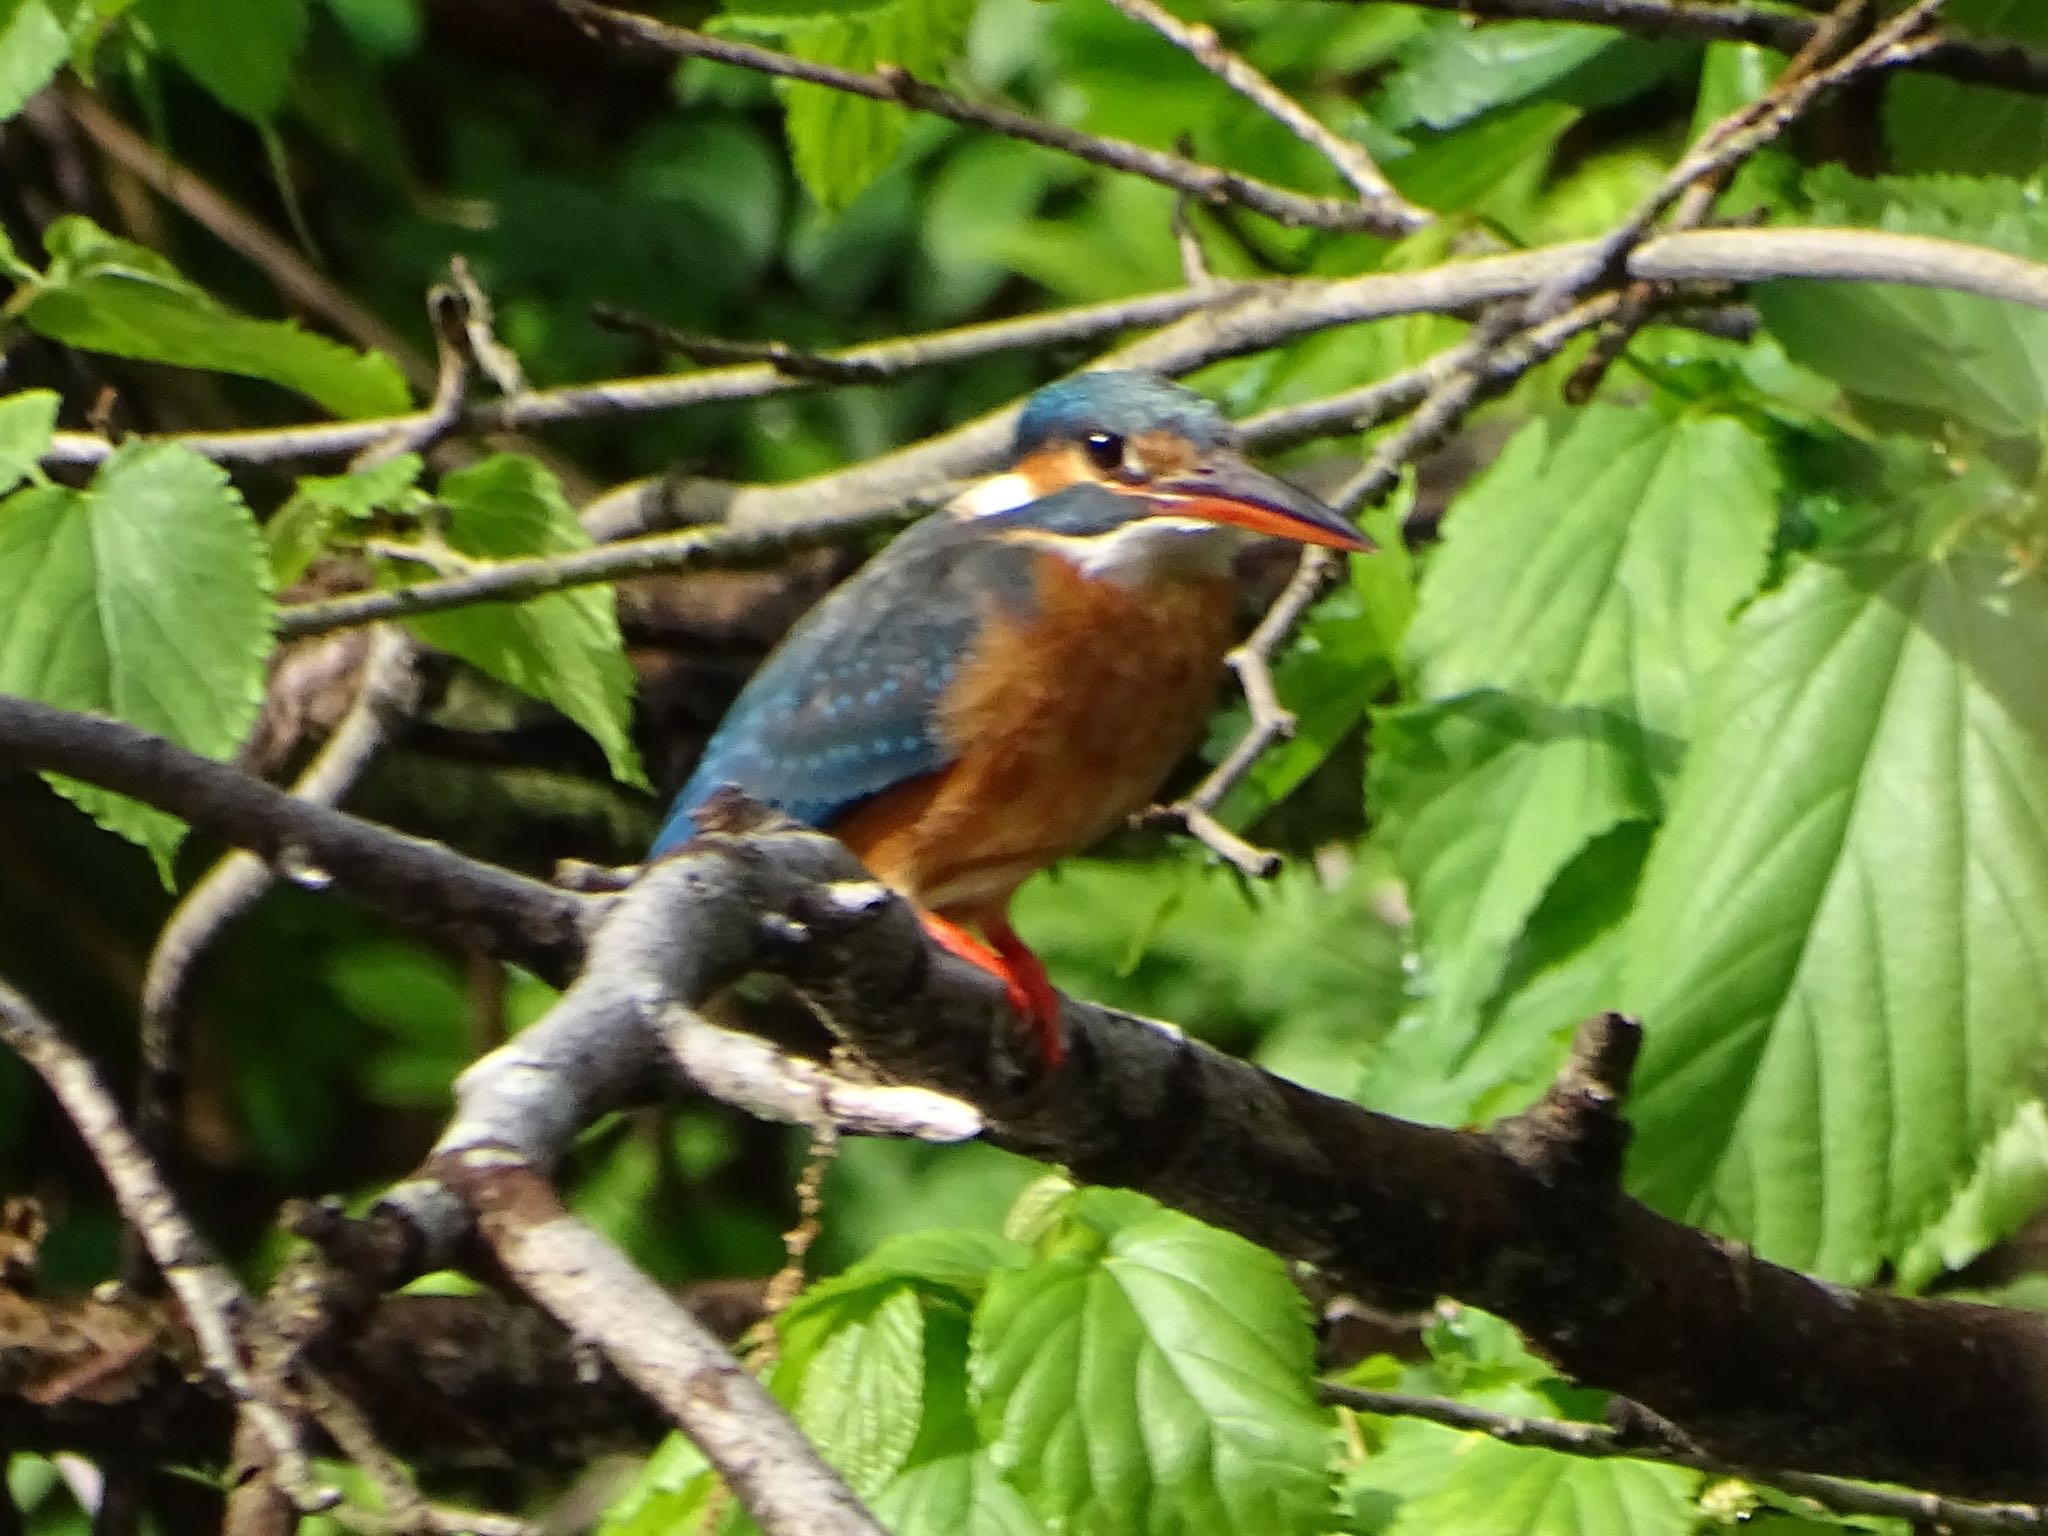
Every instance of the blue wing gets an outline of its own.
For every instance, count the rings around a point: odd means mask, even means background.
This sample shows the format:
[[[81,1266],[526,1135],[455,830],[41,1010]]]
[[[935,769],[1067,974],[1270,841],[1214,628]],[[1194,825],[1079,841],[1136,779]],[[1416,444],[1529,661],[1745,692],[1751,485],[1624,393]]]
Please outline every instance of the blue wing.
[[[939,512],[903,535],[809,613],[755,673],[718,729],[698,766],[675,800],[650,853],[658,856],[695,835],[694,811],[727,783],[803,822],[822,826],[857,803],[899,783],[942,768],[953,758],[937,727],[939,705],[993,606],[1029,609],[1036,553],[1029,546],[990,537],[992,520],[967,521]]]

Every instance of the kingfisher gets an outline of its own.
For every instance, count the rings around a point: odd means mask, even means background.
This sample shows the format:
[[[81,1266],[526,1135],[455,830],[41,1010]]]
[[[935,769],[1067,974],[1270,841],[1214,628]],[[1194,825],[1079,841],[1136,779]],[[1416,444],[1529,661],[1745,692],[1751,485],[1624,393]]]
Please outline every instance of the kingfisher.
[[[1012,895],[1035,872],[1098,841],[1152,799],[1203,729],[1237,625],[1236,555],[1247,542],[1268,537],[1362,553],[1375,546],[1329,507],[1247,461],[1227,420],[1204,396],[1148,372],[1099,371],[1076,375],[1032,394],[1017,423],[1012,468],[977,484],[903,534],[809,612],[750,678],[675,800],[650,855],[658,858],[697,834],[696,812],[727,784],[841,840],[879,880],[910,900],[938,944],[998,978],[1051,1068],[1064,1058],[1058,992],[1007,918]]]

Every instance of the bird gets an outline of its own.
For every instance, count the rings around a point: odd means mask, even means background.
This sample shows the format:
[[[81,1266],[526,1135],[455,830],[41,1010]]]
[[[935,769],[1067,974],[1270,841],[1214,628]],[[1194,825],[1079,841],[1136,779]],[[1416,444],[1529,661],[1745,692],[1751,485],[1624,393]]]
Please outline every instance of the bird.
[[[717,728],[655,837],[650,858],[673,852],[698,833],[697,812],[726,785],[840,839],[880,882],[907,898],[940,946],[997,977],[1051,1069],[1065,1059],[1059,999],[1043,964],[1009,924],[1010,899],[1032,874],[1095,843],[1148,803],[1200,736],[1237,631],[1236,554],[1250,541],[1273,538],[1362,553],[1373,543],[1324,503],[1250,463],[1227,420],[1208,398],[1153,373],[1103,370],[1072,375],[1029,396],[1016,423],[1012,467],[978,483],[911,527],[808,612],[757,669]]]

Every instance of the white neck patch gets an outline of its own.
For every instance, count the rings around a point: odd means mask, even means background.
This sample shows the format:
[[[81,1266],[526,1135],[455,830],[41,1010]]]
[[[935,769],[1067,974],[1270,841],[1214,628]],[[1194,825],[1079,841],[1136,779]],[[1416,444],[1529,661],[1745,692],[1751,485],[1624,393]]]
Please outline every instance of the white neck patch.
[[[1012,470],[981,481],[958,494],[948,505],[949,510],[961,516],[974,517],[988,516],[1010,511],[1039,499],[1040,493],[1026,474]]]
[[[1241,539],[1236,529],[1205,520],[1155,515],[1136,519],[1101,538],[1053,540],[1060,553],[1088,577],[1136,588],[1161,579],[1227,574]]]

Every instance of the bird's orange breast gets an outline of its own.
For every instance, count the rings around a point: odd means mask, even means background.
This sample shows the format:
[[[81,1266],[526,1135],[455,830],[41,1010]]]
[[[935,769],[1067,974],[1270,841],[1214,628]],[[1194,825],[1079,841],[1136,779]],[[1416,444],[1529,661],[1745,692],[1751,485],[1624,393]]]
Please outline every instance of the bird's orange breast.
[[[877,875],[935,912],[997,911],[1031,873],[1100,839],[1153,797],[1172,767],[1197,739],[1214,696],[1231,633],[1235,591],[1228,577],[1201,577],[1135,588],[1089,578],[1057,554],[1039,557],[1034,611],[1023,617],[993,612],[940,707],[940,731],[955,757],[948,767],[877,796],[832,829]]]

